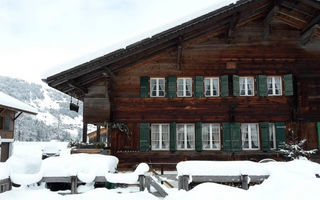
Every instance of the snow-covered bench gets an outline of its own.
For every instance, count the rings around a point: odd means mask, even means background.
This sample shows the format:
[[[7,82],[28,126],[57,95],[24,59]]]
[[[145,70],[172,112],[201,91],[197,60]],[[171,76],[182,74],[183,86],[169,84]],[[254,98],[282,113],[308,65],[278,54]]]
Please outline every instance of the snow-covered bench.
[[[266,168],[262,167],[265,164],[248,161],[184,161],[177,164],[178,178],[178,189],[189,190],[189,185],[191,182],[196,183],[210,182],[223,183],[240,183],[243,189],[249,189],[249,183],[260,183],[269,177],[269,172]]]

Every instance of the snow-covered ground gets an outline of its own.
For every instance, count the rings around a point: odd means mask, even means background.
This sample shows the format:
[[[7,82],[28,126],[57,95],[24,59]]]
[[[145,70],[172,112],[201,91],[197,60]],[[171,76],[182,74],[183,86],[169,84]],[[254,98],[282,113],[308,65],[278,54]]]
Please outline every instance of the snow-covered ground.
[[[286,199],[295,200],[318,200],[320,195],[320,178],[316,178],[315,174],[320,174],[320,165],[316,163],[306,160],[296,160],[288,162],[280,162],[258,163],[246,161],[193,161],[181,162],[177,167],[179,175],[220,175],[224,174],[231,175],[247,174],[258,175],[270,175],[270,177],[261,184],[253,186],[246,190],[214,183],[203,183],[188,191],[173,189],[166,189],[169,195],[163,199],[168,200],[175,200],[179,199],[188,200],[201,199],[234,200],[235,198],[239,200],[282,200]],[[145,191],[140,193],[137,187],[127,188],[119,188],[110,190],[105,188],[94,188],[92,182],[94,175],[102,174],[106,171],[113,172],[118,160],[111,157],[107,158],[100,155],[72,155],[64,154],[59,158],[49,158],[39,163],[39,152],[35,146],[33,150],[26,145],[23,145],[15,149],[13,156],[7,163],[0,163],[0,178],[6,178],[10,175],[14,182],[18,182],[28,184],[37,180],[40,172],[47,175],[58,173],[64,173],[61,175],[69,175],[69,173],[75,173],[87,184],[83,186],[79,186],[78,189],[83,194],[63,195],[45,189],[44,185],[38,186],[27,186],[25,185],[7,192],[0,194],[0,200],[15,200],[19,199],[28,200],[40,199],[69,200],[96,199],[130,199],[134,200],[155,199],[160,199]],[[130,182],[134,183],[138,174],[145,173],[148,169],[147,164],[142,164],[135,172],[114,176],[109,174],[110,181],[113,178],[115,182]],[[79,168],[71,168],[69,167],[80,163],[84,164]],[[23,147],[29,151],[22,151]]]

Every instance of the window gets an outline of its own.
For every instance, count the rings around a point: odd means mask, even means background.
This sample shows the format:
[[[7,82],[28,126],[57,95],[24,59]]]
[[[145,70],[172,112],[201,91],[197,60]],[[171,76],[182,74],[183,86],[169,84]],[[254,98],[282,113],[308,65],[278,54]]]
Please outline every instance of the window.
[[[220,124],[203,124],[202,127],[202,144],[203,150],[220,150]]]
[[[254,81],[253,77],[239,77],[240,96],[254,96]]]
[[[245,150],[255,150],[259,149],[259,137],[258,128],[258,124],[241,124],[242,143],[242,148]]]
[[[269,123],[269,133],[270,145],[270,149],[276,149],[276,137],[275,124],[273,123]]]
[[[178,78],[177,81],[177,96],[180,97],[191,97],[192,95],[192,79],[190,78]]]
[[[10,118],[6,117],[4,123],[4,130],[9,131],[10,129]]]
[[[152,124],[151,127],[151,134],[152,146],[152,150],[169,150],[169,124]]]
[[[192,124],[177,124],[177,149],[180,150],[193,150],[195,146],[195,132],[194,125]]]
[[[267,84],[268,96],[278,96],[282,95],[282,90],[281,77],[271,76],[269,77],[267,77]]]
[[[204,79],[205,95],[207,97],[214,97],[219,96],[219,78],[206,78]]]
[[[165,95],[165,79],[163,78],[151,78],[150,81],[150,93],[151,97],[164,97]]]

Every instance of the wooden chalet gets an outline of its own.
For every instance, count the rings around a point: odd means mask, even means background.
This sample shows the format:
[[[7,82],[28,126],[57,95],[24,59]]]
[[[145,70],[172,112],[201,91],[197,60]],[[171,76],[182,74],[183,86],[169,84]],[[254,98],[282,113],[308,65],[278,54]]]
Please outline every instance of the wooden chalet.
[[[26,113],[36,115],[37,113],[36,109],[2,92],[0,92],[0,153],[1,157],[0,158],[0,162],[5,162],[9,157],[11,149],[10,145],[14,140],[14,123],[17,118],[23,113]]]
[[[48,85],[83,101],[84,105],[84,140],[86,140],[86,123],[100,125],[111,123],[122,123],[129,127],[130,133],[126,134],[116,129],[111,130],[111,153],[120,159],[120,163],[129,166],[140,162],[165,163],[175,163],[182,160],[198,159],[213,160],[231,160],[244,159],[255,160],[278,157],[277,148],[288,139],[289,132],[293,132],[301,139],[307,139],[306,149],[319,148],[320,92],[320,2],[313,0],[241,0],[236,3],[224,7],[128,46],[47,78]]]

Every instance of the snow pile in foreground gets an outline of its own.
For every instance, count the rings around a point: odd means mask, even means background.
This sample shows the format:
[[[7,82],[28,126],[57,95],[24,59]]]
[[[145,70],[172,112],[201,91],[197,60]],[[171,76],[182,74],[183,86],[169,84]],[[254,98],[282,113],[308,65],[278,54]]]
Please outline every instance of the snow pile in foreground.
[[[9,173],[10,175],[9,169],[7,167],[6,163],[4,163],[0,162],[0,180],[6,179],[9,178]]]
[[[106,176],[105,175],[107,181],[113,183],[120,183],[131,184],[135,184],[139,181],[138,180],[139,175],[142,175],[148,172],[149,170],[149,166],[145,163],[140,163],[137,167],[135,171],[130,173],[115,173],[117,174],[111,173],[107,173]]]
[[[35,155],[36,156],[17,154],[10,157],[6,163],[9,169],[9,174],[12,182],[16,184],[23,185],[28,185],[39,182],[43,177],[59,177],[78,176],[79,179],[84,182],[87,183],[93,182],[96,176],[104,176],[108,172],[115,172],[117,167],[118,162],[118,158],[111,156],[102,155],[82,154],[74,154],[57,157],[52,157],[42,160],[39,156]]]
[[[78,200],[101,199],[124,200],[154,200],[159,199],[151,194],[147,192],[127,193],[120,193],[116,190],[109,190],[104,188],[100,188],[92,190],[82,194],[68,195],[63,196],[56,193],[57,192],[52,192],[47,189],[27,188],[19,188],[11,191],[0,194],[0,199],[7,200],[21,200],[19,199],[28,200],[40,199],[49,200]]]
[[[204,183],[187,192],[182,190],[171,193],[165,200],[172,200],[180,199],[189,200],[193,200],[199,198],[203,200],[215,198],[214,199],[232,200],[236,199],[241,200],[271,200],[269,199],[278,200],[288,199],[293,200],[299,200],[303,199],[310,200],[318,200],[320,195],[320,179],[316,178],[315,174],[320,173],[320,165],[306,160],[296,160],[289,162],[274,162],[258,164],[270,174],[270,177],[261,184],[250,187],[247,191],[241,189],[214,183]],[[200,172],[199,169],[189,169],[190,173]],[[185,174],[189,170],[184,168],[187,166],[184,164],[179,166],[183,168]],[[206,172],[214,172],[214,169],[207,169]],[[196,167],[195,163],[189,165],[189,167]],[[218,168],[219,172],[223,170]],[[228,163],[232,166],[232,162]],[[212,165],[207,168],[214,166]],[[248,168],[250,168],[249,164]],[[249,170],[249,174],[251,174]]]

